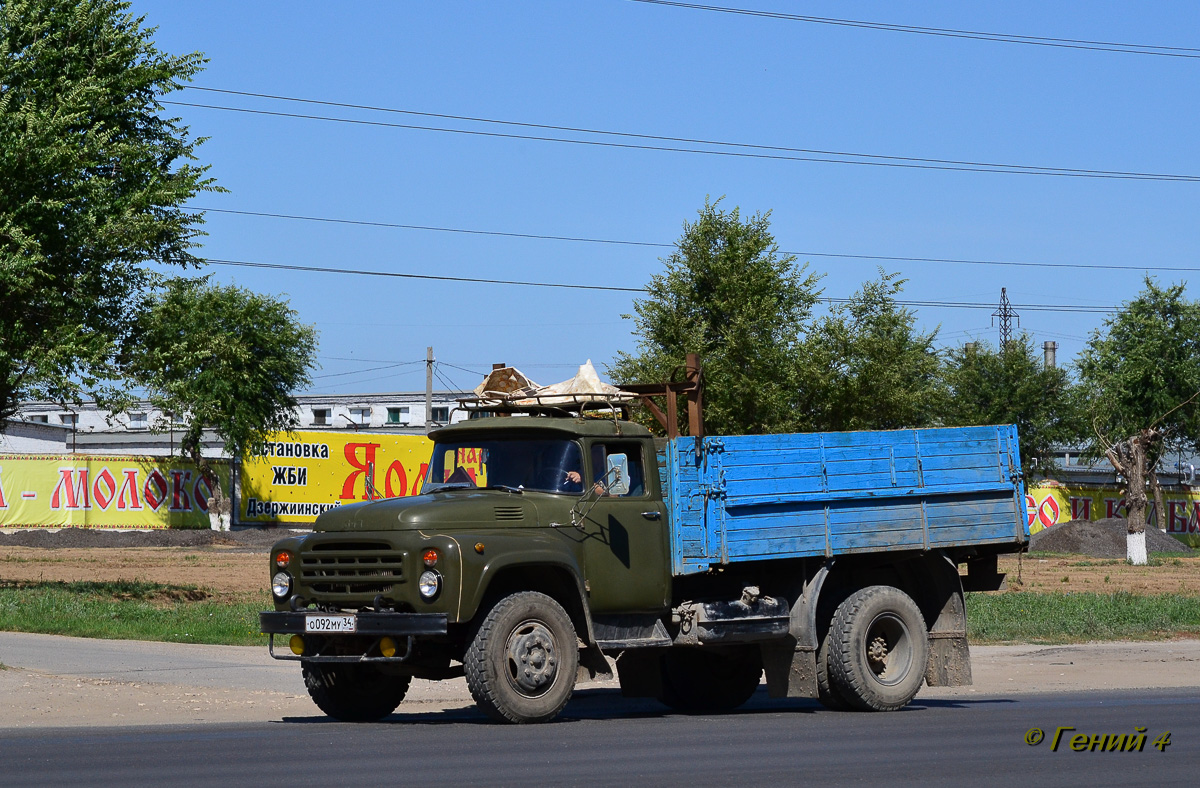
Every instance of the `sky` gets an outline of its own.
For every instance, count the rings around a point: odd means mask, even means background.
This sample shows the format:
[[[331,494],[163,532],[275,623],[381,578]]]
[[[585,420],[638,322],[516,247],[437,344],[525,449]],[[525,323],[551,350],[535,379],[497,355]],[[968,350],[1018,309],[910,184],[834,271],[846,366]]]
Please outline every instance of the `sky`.
[[[616,0],[543,0],[350,3],[133,0],[161,51],[204,53],[209,62],[190,88],[167,95],[167,111],[207,140],[196,154],[227,193],[198,195],[188,204],[208,211],[200,256],[217,260],[481,279],[641,289],[708,198],[747,214],[768,211],[778,246],[821,275],[825,297],[847,298],[882,267],[905,278],[904,301],[986,304],[986,308],[914,306],[921,329],[937,329],[940,348],[999,338],[991,316],[1003,287],[1034,342],[1057,341],[1060,363],[1071,362],[1111,309],[1136,296],[1148,271],[1163,283],[1185,281],[1194,299],[1200,212],[1200,48],[1200,4],[1099,2],[920,3],[709,0],[725,7],[895,25],[1178,48],[1163,56],[910,33]],[[633,293],[211,265],[213,279],[280,296],[321,334],[311,394],[423,390],[426,348],[434,348],[437,388],[472,388],[494,362],[512,364],[543,385],[567,378],[588,358],[603,372],[618,351],[634,350]],[[1183,180],[1061,176],[889,166],[906,158],[1189,177]],[[531,128],[515,123],[857,154],[860,164],[808,161],[816,154]],[[214,89],[398,110],[387,112],[221,93]],[[1033,263],[1023,266],[846,257],[828,255]],[[215,107],[367,121],[375,125],[232,111]],[[504,234],[625,241],[621,244],[519,237]],[[340,222],[279,218],[235,212],[312,217]],[[718,155],[646,147],[718,150]]]

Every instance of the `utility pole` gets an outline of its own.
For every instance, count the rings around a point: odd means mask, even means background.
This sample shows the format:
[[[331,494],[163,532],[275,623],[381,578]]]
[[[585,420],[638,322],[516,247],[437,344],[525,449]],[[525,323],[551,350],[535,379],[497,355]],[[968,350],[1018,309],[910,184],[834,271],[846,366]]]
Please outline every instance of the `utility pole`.
[[[432,414],[433,369],[433,347],[427,347],[426,368],[426,392],[425,401],[426,423],[426,430],[427,434],[433,429],[434,425]]]
[[[1002,352],[1011,340],[1012,322],[1015,317],[1019,328],[1019,316],[1011,307],[1006,292],[1006,288],[1002,288],[1001,299],[999,307],[992,315],[994,326],[999,320],[999,347]]]

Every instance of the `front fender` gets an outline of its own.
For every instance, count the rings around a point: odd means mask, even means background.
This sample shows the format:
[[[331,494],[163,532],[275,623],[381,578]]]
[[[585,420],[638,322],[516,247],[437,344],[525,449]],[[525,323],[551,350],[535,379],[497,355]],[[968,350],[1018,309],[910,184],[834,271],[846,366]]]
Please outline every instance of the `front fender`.
[[[476,618],[491,591],[516,583],[512,590],[539,590],[556,597],[566,593],[573,595],[574,599],[558,599],[570,613],[575,612],[581,616],[584,627],[580,632],[588,643],[593,641],[591,620],[583,571],[578,557],[572,549],[550,533],[480,534],[478,541],[472,542],[466,536],[462,536],[463,577],[458,613],[458,622],[467,622]],[[476,546],[483,546],[480,553]]]

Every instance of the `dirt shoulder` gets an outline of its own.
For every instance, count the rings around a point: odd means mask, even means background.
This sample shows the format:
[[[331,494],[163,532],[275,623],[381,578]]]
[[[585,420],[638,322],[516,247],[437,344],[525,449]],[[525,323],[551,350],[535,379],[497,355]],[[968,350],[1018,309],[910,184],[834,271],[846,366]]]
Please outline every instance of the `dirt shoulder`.
[[[1192,554],[1155,558],[1146,566],[1131,566],[1123,559],[1107,559],[1065,554],[1032,553],[1022,556],[1000,556],[999,571],[1007,573],[1007,591],[1030,591],[1044,593],[1088,592],[1101,593],[1124,591],[1137,595],[1176,594],[1183,596],[1200,596],[1200,556]]]
[[[12,530],[0,533],[0,582],[114,581],[129,580],[204,588],[218,594],[260,592],[267,598],[269,583],[268,551],[275,541],[293,532],[282,529],[251,529],[226,533],[181,530],[105,532],[82,529]]]
[[[163,680],[164,669],[139,670],[137,651],[144,648],[148,665],[165,645],[124,643],[123,659],[129,663],[114,671],[99,670],[94,662],[80,661],[78,669],[62,669],[55,674],[32,666],[12,666],[0,672],[0,695],[6,698],[6,713],[0,716],[0,729],[278,721],[322,716],[304,692],[296,664],[272,662],[262,648],[168,645],[172,656],[179,661],[204,667],[188,669],[187,684]],[[975,684],[966,687],[922,689],[916,700],[963,697],[1010,697],[1033,693],[1166,688],[1194,694],[1200,687],[1200,639],[1143,643],[1095,643],[1064,646],[981,646],[971,648]],[[440,682],[415,681],[408,697],[390,720],[420,722],[448,715],[476,715],[463,679]],[[659,706],[652,701],[622,699],[615,679],[579,685],[573,704],[587,700],[589,710],[601,705],[607,714],[640,713]],[[85,655],[93,642],[56,636],[18,635],[24,640],[45,639],[54,652],[74,651]],[[815,704],[808,700],[773,701],[767,697],[764,685],[747,708],[769,709]],[[0,633],[0,655],[5,651],[6,639],[17,635]],[[254,678],[247,680],[245,666],[254,663]]]

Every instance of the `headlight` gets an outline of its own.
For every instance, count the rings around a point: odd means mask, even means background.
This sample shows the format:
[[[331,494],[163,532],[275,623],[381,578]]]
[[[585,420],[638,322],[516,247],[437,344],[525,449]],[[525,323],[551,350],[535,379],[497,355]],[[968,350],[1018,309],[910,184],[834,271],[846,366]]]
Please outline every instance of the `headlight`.
[[[287,573],[279,572],[272,577],[272,591],[275,596],[281,598],[288,596],[291,586],[291,578]]]
[[[418,583],[418,589],[421,596],[430,601],[440,593],[441,580],[441,575],[435,571],[430,570],[422,573],[419,578]]]

